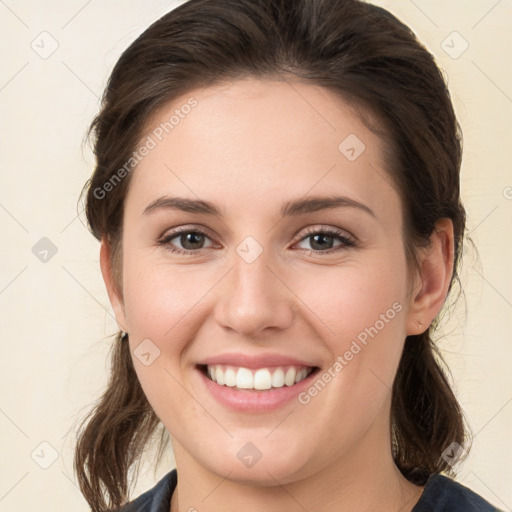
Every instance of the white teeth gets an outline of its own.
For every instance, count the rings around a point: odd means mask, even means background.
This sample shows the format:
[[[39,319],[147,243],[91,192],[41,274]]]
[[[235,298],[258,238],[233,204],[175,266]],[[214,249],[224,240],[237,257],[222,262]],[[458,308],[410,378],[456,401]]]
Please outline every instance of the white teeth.
[[[218,384],[223,385],[225,384],[224,375],[224,373],[220,367],[217,367],[215,371],[215,379]]]
[[[254,378],[254,389],[263,390],[270,389],[272,384],[271,374],[269,370],[265,369],[260,369],[255,372]]]
[[[313,368],[292,366],[265,368],[254,370],[242,367],[235,367],[223,365],[207,365],[207,373],[212,380],[218,384],[243,389],[268,390],[272,388],[280,388],[284,386],[292,386],[308,377]]]
[[[235,387],[236,385],[236,373],[234,369],[232,368],[227,368],[225,372],[224,373],[224,377],[225,385],[231,387]]]
[[[286,386],[291,386],[295,384],[296,370],[292,367],[290,367],[286,373],[285,377],[284,382]]]
[[[277,388],[283,387],[284,385],[285,379],[284,372],[282,368],[277,368],[274,372],[272,376],[272,387]]]
[[[239,369],[236,375],[236,387],[242,389],[253,389],[253,376],[250,370],[246,368],[239,368]],[[222,370],[218,365],[217,372],[222,371]],[[218,381],[217,381],[218,384],[223,384]]]
[[[303,380],[307,377],[307,370],[306,368],[302,368],[302,369],[298,371],[296,376],[295,379],[295,383],[297,383]]]

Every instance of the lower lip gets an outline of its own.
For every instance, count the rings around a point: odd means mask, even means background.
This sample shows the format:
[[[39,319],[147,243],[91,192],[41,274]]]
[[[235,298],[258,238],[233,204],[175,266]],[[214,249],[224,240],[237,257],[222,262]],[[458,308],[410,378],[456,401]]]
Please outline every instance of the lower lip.
[[[295,398],[309,387],[314,376],[318,373],[318,370],[314,371],[304,380],[292,386],[285,386],[262,391],[256,390],[240,390],[236,388],[220,385],[208,378],[200,369],[196,369],[202,381],[207,389],[216,400],[223,405],[237,412],[254,413],[261,413],[273,411],[283,406]]]

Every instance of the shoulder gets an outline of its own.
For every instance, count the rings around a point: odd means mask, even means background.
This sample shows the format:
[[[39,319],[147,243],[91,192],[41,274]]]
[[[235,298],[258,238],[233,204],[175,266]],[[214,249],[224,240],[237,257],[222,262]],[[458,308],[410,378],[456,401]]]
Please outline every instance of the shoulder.
[[[468,488],[446,476],[439,474],[435,474],[430,477],[426,484],[422,495],[412,512],[498,512],[499,510],[480,496]]]
[[[121,507],[117,512],[168,512],[170,508],[170,504],[171,498],[177,483],[177,476],[176,469],[174,469],[161,478],[155,486],[142,494],[140,496]]]

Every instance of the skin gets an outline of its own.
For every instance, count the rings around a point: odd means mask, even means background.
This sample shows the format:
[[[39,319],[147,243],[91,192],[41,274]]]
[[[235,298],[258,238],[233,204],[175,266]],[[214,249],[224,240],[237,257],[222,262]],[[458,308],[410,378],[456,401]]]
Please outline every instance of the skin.
[[[202,512],[259,511],[411,511],[423,489],[408,482],[393,464],[389,423],[392,385],[406,336],[423,332],[440,311],[446,297],[453,266],[453,232],[450,220],[441,220],[432,236],[430,249],[418,250],[420,267],[409,280],[404,248],[401,200],[383,163],[383,142],[362,123],[350,106],[321,87],[307,84],[248,79],[193,91],[157,112],[147,127],[147,135],[193,95],[199,104],[142,160],[133,174],[125,204],[122,246],[122,283],[113,282],[109,244],[101,243],[101,269],[118,323],[128,332],[131,352],[148,337],[161,353],[148,367],[133,356],[134,367],[148,400],[171,435],[179,477],[177,492],[173,496],[171,512],[194,510]],[[272,352],[300,358],[326,371],[366,327],[372,326],[397,301],[403,308],[306,406],[294,399],[275,411],[259,414],[235,413],[215,401],[199,382],[195,365],[208,356],[230,352],[249,354]],[[353,207],[334,208],[281,219],[279,212],[284,202],[305,196],[344,195],[369,207],[375,216]],[[142,211],[157,198],[165,194],[213,202],[221,209],[222,217],[164,209],[145,215]],[[182,225],[210,232],[194,255],[175,254],[157,243],[160,236]],[[305,232],[306,227],[339,229],[356,241],[354,247],[344,246],[334,237],[323,250]],[[367,147],[355,161],[349,161],[338,149],[339,143],[354,133]],[[235,251],[247,236],[253,237],[264,251],[250,264]],[[240,462],[236,453],[249,441],[263,454],[250,469]],[[194,248],[178,236],[166,245],[179,249]],[[321,254],[332,247],[340,249],[330,254]]]

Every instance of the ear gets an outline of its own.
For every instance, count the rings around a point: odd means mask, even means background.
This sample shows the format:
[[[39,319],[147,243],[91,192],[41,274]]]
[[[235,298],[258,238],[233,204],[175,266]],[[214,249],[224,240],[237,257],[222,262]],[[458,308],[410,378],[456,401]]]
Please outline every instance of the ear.
[[[412,291],[407,323],[407,335],[416,335],[426,331],[441,309],[446,299],[452,275],[454,262],[454,245],[453,224],[451,220],[445,217],[437,222],[433,233],[430,238],[431,245],[420,253],[420,270],[417,276],[414,289]]]
[[[121,294],[116,285],[113,272],[111,260],[111,245],[104,239],[102,239],[100,251],[100,262],[101,270],[111,305],[113,309],[119,329],[128,332],[127,324],[125,316],[123,300]]]

